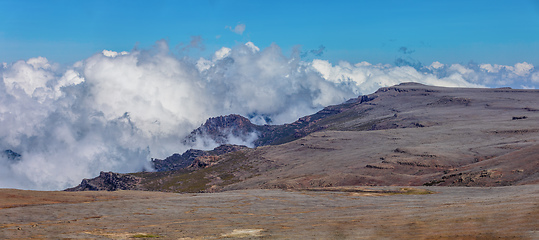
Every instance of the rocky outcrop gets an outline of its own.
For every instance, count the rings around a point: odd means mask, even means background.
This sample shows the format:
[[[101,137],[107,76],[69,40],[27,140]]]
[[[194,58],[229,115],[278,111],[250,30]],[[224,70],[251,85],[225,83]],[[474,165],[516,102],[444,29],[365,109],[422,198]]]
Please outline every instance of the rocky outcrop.
[[[210,118],[200,127],[191,132],[185,139],[183,143],[192,145],[199,140],[211,139],[219,144],[225,144],[229,142],[228,139],[231,136],[247,141],[250,136],[254,133],[259,137],[252,143],[255,147],[269,145],[276,145],[292,141],[303,137],[313,132],[319,131],[327,128],[328,124],[320,121],[348,110],[357,105],[375,100],[376,96],[369,95],[351,99],[344,103],[339,105],[329,106],[312,115],[303,117],[292,123],[280,125],[256,125],[252,123],[246,118],[235,114]]]
[[[9,149],[1,152],[0,153],[0,157],[6,158],[7,159],[12,162],[15,162],[20,161],[22,156],[20,154],[13,151]]]
[[[156,171],[160,172],[165,171],[171,171],[181,169],[191,165],[194,160],[198,157],[202,156],[209,155],[209,153],[201,150],[190,149],[185,152],[181,154],[176,153],[162,160],[160,159],[152,159],[152,162]]]
[[[253,124],[245,117],[235,114],[229,115],[210,118],[202,125],[198,128],[192,131],[184,140],[184,144],[191,145],[201,139],[203,140],[209,138],[219,144],[225,144],[229,143],[229,137],[232,136],[247,141],[250,135],[259,131],[264,127]]]
[[[64,191],[105,191],[128,190],[136,190],[137,186],[140,182],[141,178],[128,174],[123,174],[111,172],[104,172],[102,171],[98,177],[91,179],[83,179],[81,183],[77,186],[72,188],[67,189]]]
[[[194,162],[186,169],[191,170],[197,170],[203,168],[209,167],[216,164],[219,160],[219,156],[202,156],[197,158],[196,158]]]
[[[207,151],[192,149],[188,150],[182,154],[176,153],[162,160],[160,159],[152,159],[152,162],[156,171],[160,172],[167,171],[172,171],[186,168],[192,165],[196,159],[201,157],[216,156],[245,149],[248,147],[241,145],[224,144],[220,146],[213,149],[214,150]]]
[[[227,153],[234,152],[246,149],[248,149],[249,148],[243,145],[224,144],[220,146],[213,149],[213,150],[207,152],[211,155],[222,155]]]

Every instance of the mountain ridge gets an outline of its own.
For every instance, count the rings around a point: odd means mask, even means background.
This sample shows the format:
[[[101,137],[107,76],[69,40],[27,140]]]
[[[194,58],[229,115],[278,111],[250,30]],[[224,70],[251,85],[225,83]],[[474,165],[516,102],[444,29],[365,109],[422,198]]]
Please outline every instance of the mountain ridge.
[[[217,191],[257,188],[297,188],[369,185],[395,185],[492,186],[538,183],[537,142],[539,138],[535,133],[539,115],[534,106],[539,106],[539,90],[445,88],[413,83],[407,83],[380,89],[374,93],[356,98],[339,105],[329,106],[315,114],[301,118],[294,123],[277,126],[265,125],[266,129],[257,148],[230,152],[204,160],[209,164],[195,168],[185,168],[173,171],[152,173],[136,173],[132,175],[142,179],[135,189],[182,192]],[[227,116],[216,118],[218,125],[209,120],[205,126],[210,130],[227,129]],[[242,123],[243,129],[256,128],[247,119],[240,116],[231,117]],[[509,161],[513,156],[521,156],[519,150],[533,156]],[[214,131],[219,138],[221,131]]]

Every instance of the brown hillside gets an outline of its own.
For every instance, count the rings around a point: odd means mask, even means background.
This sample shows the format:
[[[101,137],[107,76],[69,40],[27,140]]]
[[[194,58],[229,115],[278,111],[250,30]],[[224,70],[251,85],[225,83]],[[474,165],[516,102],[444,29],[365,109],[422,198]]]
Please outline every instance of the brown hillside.
[[[281,145],[267,146],[231,153],[212,160],[212,165],[195,171],[182,171],[163,173],[140,173],[136,175],[144,179],[138,189],[190,192],[254,188],[300,188],[361,185],[429,185],[498,186],[537,183],[538,179],[539,111],[539,90],[443,88],[410,83],[382,89],[373,94],[359,98],[338,106],[328,107],[339,111],[321,118],[306,117],[298,120],[304,124],[297,132],[311,133],[305,137]]]

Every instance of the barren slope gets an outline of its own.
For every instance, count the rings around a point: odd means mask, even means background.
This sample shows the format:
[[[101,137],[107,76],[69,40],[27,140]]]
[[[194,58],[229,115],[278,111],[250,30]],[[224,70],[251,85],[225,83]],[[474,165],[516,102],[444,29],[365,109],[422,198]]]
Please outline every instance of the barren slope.
[[[539,105],[539,90],[487,89],[467,89],[434,87],[417,84],[402,84],[394,87],[384,88],[365,98],[369,101],[352,101],[339,113],[310,122],[304,129],[323,129],[298,140],[280,145],[261,147],[223,156],[217,165],[175,177],[165,178],[165,183],[160,185],[153,181],[146,182],[150,189],[176,191],[178,185],[182,185],[181,189],[189,191],[254,188],[295,188],[358,185],[439,185],[494,186],[534,183],[538,182],[539,160],[538,147],[539,133],[539,110],[534,107]],[[197,179],[190,184],[186,183],[186,179]]]
[[[319,113],[302,118],[295,123],[282,126],[287,132],[293,127],[295,134],[287,135],[275,134],[285,138],[272,138],[274,142],[288,142],[283,144],[243,150],[208,159],[211,164],[204,164],[197,167],[157,173],[139,173],[133,174],[143,180],[134,189],[185,192],[214,191],[251,188],[300,188],[363,185],[405,185],[500,186],[539,183],[539,90],[441,88],[412,83],[383,88],[373,94],[357,98],[340,105],[327,107]],[[294,137],[304,137],[290,142]],[[273,130],[282,128],[274,125]]]
[[[263,147],[247,153],[250,165],[257,169],[256,162],[263,160],[270,163],[274,168],[263,168],[254,177],[227,187],[225,189],[267,187],[290,188],[320,186],[359,185],[420,185],[425,184],[438,185],[495,186],[531,183],[538,183],[539,161],[539,111],[533,107],[539,105],[539,91],[533,90],[440,88],[413,84],[404,84],[394,87],[381,89],[371,96],[374,100],[356,105],[350,110],[323,120],[330,130],[315,132],[304,138],[283,145]]]

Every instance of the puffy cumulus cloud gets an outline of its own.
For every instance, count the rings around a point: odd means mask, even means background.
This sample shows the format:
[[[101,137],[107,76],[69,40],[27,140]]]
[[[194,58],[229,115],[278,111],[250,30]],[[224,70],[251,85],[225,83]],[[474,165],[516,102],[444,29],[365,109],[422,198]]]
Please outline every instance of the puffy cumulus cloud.
[[[513,66],[500,65],[496,64],[483,64],[479,65],[480,68],[485,71],[489,73],[498,73],[505,70],[505,72],[513,74],[517,76],[523,77],[528,75],[533,71],[534,67],[533,65],[526,62],[522,62],[524,63],[517,63]]]
[[[86,107],[84,101],[88,97],[87,84],[79,72],[71,68],[60,75],[56,69],[47,66],[47,59],[41,58],[38,65],[31,59],[25,62],[20,61],[10,65],[2,73],[2,83],[18,83],[8,87],[0,88],[0,121],[3,126],[0,130],[0,150],[10,149],[22,155],[20,159],[15,160],[0,156],[0,163],[3,169],[0,175],[0,187],[13,187],[31,189],[58,189],[73,185],[85,176],[92,176],[101,169],[115,169],[119,171],[134,171],[149,167],[147,161],[129,161],[133,159],[147,158],[149,152],[146,144],[141,141],[137,142],[136,135],[124,119],[115,119],[108,121],[101,114]],[[22,72],[26,74],[16,74]]]
[[[327,61],[316,59],[309,61],[301,60],[300,51],[294,52],[292,56],[285,56],[277,44],[261,49],[251,42],[230,48],[223,47],[207,58],[174,57],[166,41],[158,41],[153,48],[128,52],[103,51],[67,67],[61,67],[42,57],[2,65],[0,89],[0,152],[9,149],[21,154],[21,158],[11,158],[5,154],[0,154],[0,187],[11,187],[31,189],[61,189],[78,184],[82,178],[92,177],[103,171],[132,172],[150,168],[150,158],[163,158],[175,152],[182,152],[192,147],[206,149],[216,147],[215,140],[201,138],[187,147],[182,140],[209,117],[235,113],[248,117],[257,124],[271,123],[276,124],[291,122],[298,118],[315,112],[328,105],[340,103],[358,95],[371,93],[379,88],[406,82],[418,82],[431,85],[461,87],[495,86],[503,80],[531,88],[539,82],[539,75],[531,64],[523,63],[512,66],[444,64],[437,62],[421,68],[375,64],[365,62],[355,63],[341,62],[335,65]],[[244,136],[228,135],[229,143],[251,145],[257,136],[255,132]]]
[[[534,72],[531,76],[531,78],[530,78],[533,83],[539,83],[539,72]]]
[[[539,83],[539,72],[532,64],[524,62],[513,65],[483,64],[470,63],[465,65],[461,64],[444,64],[436,61],[426,67],[417,62],[396,66],[378,64],[374,65],[366,62],[362,62],[354,64],[347,62],[340,62],[334,65],[327,61],[316,59],[309,63],[313,68],[321,74],[323,78],[334,83],[347,86],[357,94],[367,94],[372,92],[381,87],[389,86],[405,82],[416,82],[431,85],[450,87],[498,87],[535,88],[534,84]]]
[[[461,76],[468,81],[490,87],[503,87],[507,86],[519,88],[534,81],[533,74],[538,73],[532,64],[524,62],[513,65],[483,64],[470,63],[465,65],[460,64],[444,65],[435,69],[433,68],[428,68],[420,69],[420,71],[428,71],[439,77],[445,77],[452,74]]]
[[[90,96],[86,101],[90,103],[92,109],[103,114],[104,118],[109,121],[125,115],[143,134],[149,137],[156,135],[170,134],[178,135],[177,129],[182,129],[181,134],[186,134],[190,130],[185,128],[194,126],[211,113],[212,99],[200,97],[205,95],[205,83],[201,81],[199,74],[192,63],[176,59],[169,54],[168,48],[164,45],[152,53],[142,51],[112,58],[107,57],[101,54],[97,54],[84,61],[84,66],[80,69],[87,83],[91,83],[92,87],[88,89]]]
[[[215,52],[214,55],[213,60],[220,60],[230,55],[231,49],[226,47],[222,47],[222,48]]]
[[[430,66],[426,67],[429,69],[439,69],[445,66],[445,65],[437,61],[433,62]]]
[[[32,58],[26,61],[19,61],[14,63],[8,68],[6,64],[7,71],[3,72],[3,81],[8,91],[15,96],[22,94],[33,96],[33,95],[43,94],[39,91],[46,90],[46,84],[55,77],[53,71],[53,67],[46,58],[40,57],[36,58]]]
[[[231,49],[220,49],[212,60],[199,60],[197,64],[203,82],[208,83],[206,89],[213,97],[217,96],[217,112],[221,114],[236,113],[256,118],[258,123],[264,123],[259,120],[267,118],[255,116],[269,116],[273,123],[281,123],[294,121],[300,116],[310,113],[326,105],[341,102],[355,95],[351,90],[323,79],[318,72],[312,70],[309,64],[303,62],[297,57],[287,57],[283,55],[281,50],[277,45],[273,45],[261,51],[254,43],[250,42]]]
[[[512,70],[516,75],[521,76],[527,76],[534,68],[534,66],[533,65],[526,62],[522,62],[524,63],[516,63]]]
[[[314,69],[319,72],[326,79],[334,83],[345,86],[353,90],[356,95],[375,92],[378,88],[395,85],[404,82],[416,82],[431,85],[451,87],[480,87],[480,85],[469,82],[459,71],[466,72],[466,70],[462,69],[458,66],[453,66],[456,73],[439,79],[436,75],[416,70],[414,67],[406,66],[379,65],[374,65],[363,62],[353,65],[347,62],[342,62],[334,66],[326,60],[313,60],[311,64]],[[437,63],[435,66],[440,67]]]
[[[260,51],[260,50],[255,44],[251,42],[248,42],[244,45],[247,46],[248,49],[252,51],[252,53],[255,53]]]

